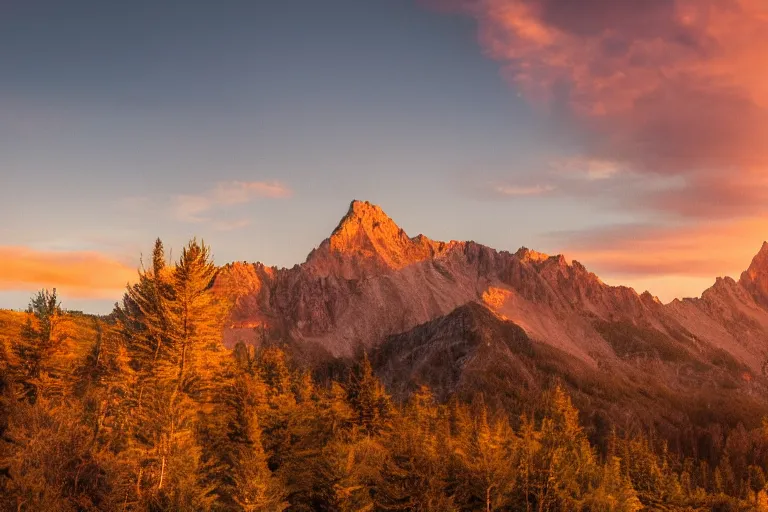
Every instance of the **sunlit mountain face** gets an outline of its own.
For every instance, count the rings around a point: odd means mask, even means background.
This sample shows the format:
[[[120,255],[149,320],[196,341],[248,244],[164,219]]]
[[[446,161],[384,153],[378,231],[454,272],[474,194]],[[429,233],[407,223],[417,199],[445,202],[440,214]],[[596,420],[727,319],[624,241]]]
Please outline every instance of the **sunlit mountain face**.
[[[634,394],[651,382],[664,385],[664,392],[688,396],[690,406],[709,408],[721,393],[722,378],[734,384],[733,393],[741,396],[760,380],[765,359],[762,352],[768,331],[768,312],[761,283],[767,271],[764,246],[739,281],[721,277],[700,298],[664,303],[647,292],[640,294],[628,287],[607,285],[580,263],[523,248],[512,254],[471,242],[437,242],[421,234],[412,238],[377,206],[355,200],[335,230],[301,264],[288,269],[274,269],[261,264],[237,263],[221,268],[213,290],[235,300],[224,340],[231,346],[240,341],[257,344],[264,339],[281,339],[320,360],[336,357],[352,358],[368,350],[384,378],[405,393],[424,380],[438,379],[444,398],[462,389],[471,394],[478,389],[464,380],[494,372],[495,365],[510,364],[518,368],[504,379],[502,370],[494,386],[482,386],[485,396],[517,395],[522,388],[534,393],[562,371],[577,380],[583,378],[606,380],[598,389],[628,386],[624,410],[643,404],[631,421],[649,420],[646,402]],[[530,346],[520,354],[507,347],[494,357],[483,358],[474,350],[485,350],[484,344],[498,348],[522,336]],[[433,358],[438,358],[440,371],[431,370]],[[558,370],[536,369],[556,362]],[[521,365],[532,365],[520,380]],[[750,391],[748,400],[761,400]],[[536,357],[537,349],[548,355]]]

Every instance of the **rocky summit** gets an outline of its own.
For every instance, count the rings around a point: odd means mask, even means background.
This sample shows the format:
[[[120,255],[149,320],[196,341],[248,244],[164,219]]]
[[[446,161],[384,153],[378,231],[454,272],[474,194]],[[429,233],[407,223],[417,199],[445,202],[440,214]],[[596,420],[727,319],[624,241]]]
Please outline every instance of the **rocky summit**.
[[[740,279],[720,278],[698,298],[677,300],[665,305],[647,291],[640,294],[628,287],[607,285],[580,263],[523,248],[514,253],[499,251],[474,242],[434,241],[421,234],[411,238],[376,205],[355,200],[332,234],[310,253],[305,262],[285,270],[260,264],[233,263],[220,269],[214,288],[234,303],[225,339],[230,346],[240,341],[253,344],[265,339],[282,340],[310,353],[333,358],[351,358],[363,348],[373,357],[384,381],[404,393],[421,383],[432,385],[442,395],[481,390],[503,401],[516,401],[555,378],[569,382],[575,395],[614,410],[629,402],[635,410],[665,403],[662,409],[676,411],[668,421],[704,414],[717,402],[729,409],[764,407],[762,370],[768,357],[768,244],[764,246]]]

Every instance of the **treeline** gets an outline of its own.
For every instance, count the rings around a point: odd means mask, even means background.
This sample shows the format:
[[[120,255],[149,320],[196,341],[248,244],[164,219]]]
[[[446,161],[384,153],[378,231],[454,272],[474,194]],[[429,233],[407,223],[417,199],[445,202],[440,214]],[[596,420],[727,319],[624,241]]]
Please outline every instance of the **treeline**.
[[[292,365],[285,352],[274,346],[257,348],[240,344],[232,352],[221,345],[221,331],[227,308],[209,289],[216,271],[206,246],[192,240],[174,265],[167,265],[159,240],[150,263],[107,321],[96,321],[96,339],[83,356],[73,347],[71,318],[59,306],[55,292],[42,291],[32,299],[22,333],[0,355],[0,510],[19,511],[280,511],[531,511],[768,510],[765,475],[768,453],[765,432],[738,430],[721,435],[715,459],[684,459],[666,451],[662,442],[643,436],[610,436],[600,453],[589,441],[568,395],[557,385],[542,395],[538,408],[522,415],[488,410],[480,395],[471,403],[436,403],[428,388],[418,389],[405,404],[394,404],[365,357],[338,382],[317,382],[307,370]]]

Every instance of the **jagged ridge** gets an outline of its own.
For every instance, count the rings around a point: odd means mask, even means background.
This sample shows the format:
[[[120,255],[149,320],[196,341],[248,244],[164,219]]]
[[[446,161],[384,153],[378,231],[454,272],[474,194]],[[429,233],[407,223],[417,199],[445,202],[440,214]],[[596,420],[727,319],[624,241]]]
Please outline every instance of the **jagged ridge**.
[[[257,264],[234,264],[223,268],[216,284],[222,293],[237,299],[228,340],[253,339],[252,327],[261,327],[278,337],[285,337],[304,343],[316,343],[334,355],[352,355],[359,345],[371,347],[380,344],[385,338],[447,314],[468,302],[476,302],[522,327],[531,338],[564,351],[592,366],[622,358],[596,327],[597,322],[626,323],[648,332],[656,332],[683,345],[686,351],[699,355],[711,349],[723,350],[756,373],[762,367],[768,336],[768,244],[764,246],[740,281],[720,280],[699,299],[688,299],[664,305],[649,293],[638,294],[630,288],[608,286],[578,262],[522,248],[513,254],[495,250],[473,242],[438,242],[421,235],[411,238],[376,205],[354,200],[332,235],[312,251],[305,262],[290,269],[276,269]]]

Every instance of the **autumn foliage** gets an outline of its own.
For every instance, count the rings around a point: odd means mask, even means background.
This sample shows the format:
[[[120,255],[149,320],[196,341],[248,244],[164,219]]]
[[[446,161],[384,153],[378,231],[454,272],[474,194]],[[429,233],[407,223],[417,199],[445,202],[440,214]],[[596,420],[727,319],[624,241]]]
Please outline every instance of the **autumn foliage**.
[[[768,510],[765,472],[768,467],[768,443],[764,432],[724,431],[706,459],[671,453],[652,434],[615,433],[593,445],[565,388],[555,385],[541,396],[538,406],[526,411],[491,410],[480,394],[470,404],[454,398],[439,404],[427,387],[418,388],[404,404],[393,401],[365,355],[338,380],[313,378],[311,370],[294,363],[278,345],[222,347],[221,334],[227,307],[210,291],[215,272],[207,246],[192,240],[174,264],[167,264],[161,243],[157,241],[151,262],[109,317],[94,320],[90,339],[77,338],[72,316],[60,308],[55,292],[43,291],[32,299],[21,334],[2,349],[0,388],[0,511],[200,511],[517,511]]]

